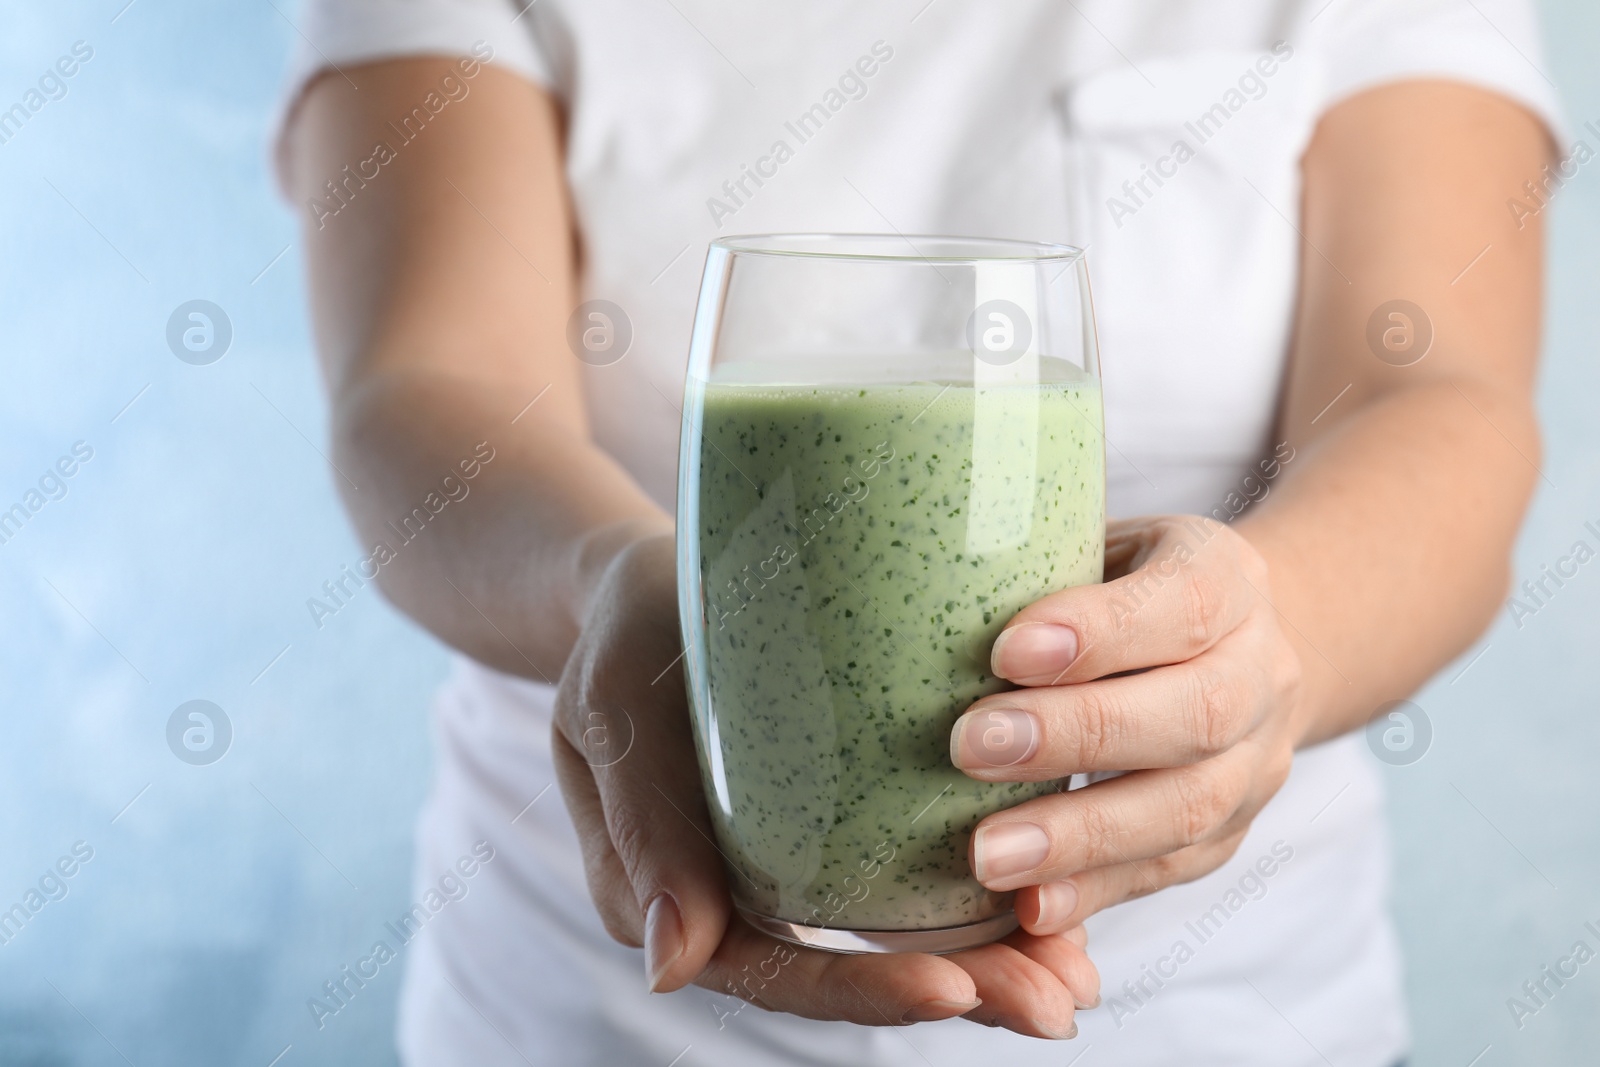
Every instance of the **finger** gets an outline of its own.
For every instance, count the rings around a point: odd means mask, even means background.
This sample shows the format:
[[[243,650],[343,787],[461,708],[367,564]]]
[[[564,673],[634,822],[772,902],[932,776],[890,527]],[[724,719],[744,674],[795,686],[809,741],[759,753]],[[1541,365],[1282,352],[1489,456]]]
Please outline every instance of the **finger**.
[[[1116,673],[1181,662],[1211,647],[1243,620],[1266,587],[1266,566],[1252,546],[1231,529],[1207,518],[1180,516],[1149,520],[1140,529],[1139,547],[1132,557],[1133,571],[1103,584],[1072,587],[1046,596],[1017,613],[995,641],[990,659],[995,674],[1021,685],[1057,685],[1084,681]]]
[[[1061,932],[1052,931],[1041,936],[1022,928],[1002,940],[1047,969],[1070,990],[1076,1009],[1083,1010],[1096,1008],[1100,1001],[1100,978],[1098,970],[1085,951],[1082,942],[1087,939],[1083,927],[1078,925]]]
[[[1017,942],[1010,939],[952,954],[948,958],[970,972],[983,1004],[965,1017],[990,1026],[1000,1026],[1028,1036],[1062,1039],[1076,1036],[1074,994],[1060,975],[1034,955],[1018,949]],[[1051,946],[1031,946],[1048,964],[1064,965],[1060,951],[1053,951]],[[1063,949],[1077,949],[1069,942],[1061,939]]]
[[[764,1009],[821,1019],[840,1019],[864,1025],[893,1025],[965,1016],[1034,1037],[1070,1037],[1076,1000],[1088,1002],[1098,996],[1098,976],[1072,935],[1041,939],[1017,933],[998,943],[941,957],[920,954],[844,955],[808,949],[772,939],[736,918],[729,926],[724,942],[696,984],[755,1004]]]
[[[592,900],[609,934],[620,943],[636,948],[642,947],[644,920],[627,873],[610,842],[601,801],[589,766],[558,731],[552,730],[552,755],[564,803],[580,840],[585,843],[582,852],[586,879]]]
[[[1018,689],[983,698],[957,719],[951,730],[951,762],[973,778],[986,781],[1042,781],[1095,770],[1174,767],[1206,760],[1230,749],[1257,727],[1273,705],[1280,687],[1265,665],[1280,662],[1269,654],[1275,634],[1273,620],[1258,613],[1208,651],[1187,662],[1140,673],[1075,684]]]
[[[752,1003],[762,1008],[818,1019],[839,1019],[873,1027],[952,1018],[980,1007],[975,979],[953,959],[923,954],[839,954],[801,947],[762,934],[737,917],[728,926],[725,937],[696,984]]]
[[[721,939],[732,912],[722,857],[714,842],[689,726],[681,672],[671,667],[652,686],[651,671],[639,670],[638,664],[673,663],[679,652],[674,635],[661,628],[622,623],[629,631],[597,642],[595,647],[626,649],[636,662],[568,665],[557,699],[553,725],[562,743],[586,762],[600,806],[604,830],[579,826],[592,875],[603,883],[595,898],[617,904],[620,895],[613,883],[619,867],[590,853],[612,848],[634,898],[650,989],[664,992],[684,986],[703,970]],[[630,926],[627,920],[610,919],[607,928]]]
[[[1023,889],[1016,896],[1016,911],[1025,931],[1042,936],[1079,926],[1093,914],[1120,903],[1207,875],[1233,857],[1247,832],[1246,827],[1206,842],[1147,860],[1121,863],[1075,874],[1069,878]]]
[[[1224,829],[1250,802],[1252,811],[1259,803],[1252,790],[1254,765],[1268,758],[1248,742],[1215,759],[1185,767],[1134,772],[1067,793],[1038,798],[986,818],[978,825],[969,844],[969,856],[976,878],[991,890],[1007,891],[1114,864],[1150,859],[1206,841]]]

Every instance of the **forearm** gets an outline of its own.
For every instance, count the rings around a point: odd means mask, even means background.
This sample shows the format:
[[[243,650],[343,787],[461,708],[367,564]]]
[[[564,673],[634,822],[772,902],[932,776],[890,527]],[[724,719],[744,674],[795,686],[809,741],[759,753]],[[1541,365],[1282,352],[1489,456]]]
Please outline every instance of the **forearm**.
[[[363,544],[361,568],[400,608],[447,643],[495,668],[553,681],[563,668],[600,576],[619,549],[645,533],[672,530],[667,517],[590,438],[580,365],[568,348],[564,327],[575,303],[575,248],[563,177],[559,110],[552,96],[510,71],[447,55],[376,60],[323,76],[309,86],[290,123],[287,179],[297,197],[320,202],[375,144],[393,136],[391,120],[443,86],[462,88],[445,116],[370,179],[331,216],[307,216],[304,230],[318,348],[331,398],[335,476]]]
[[[1509,554],[1538,472],[1538,434],[1529,397],[1464,379],[1446,379],[1384,393],[1355,408],[1323,436],[1307,441],[1314,426],[1289,435],[1299,454],[1260,506],[1241,519],[1237,528],[1266,557],[1271,575],[1270,598],[1303,660],[1303,744],[1313,744],[1362,726],[1384,703],[1406,697],[1475,639],[1491,620],[1509,585]]]
[[[487,664],[515,674],[553,680],[559,675],[588,609],[589,597],[605,568],[620,550],[641,537],[671,532],[672,522],[610,457],[564,421],[541,419],[540,402],[523,410],[529,399],[466,378],[406,372],[375,376],[336,399],[333,459],[342,476],[337,478],[366,554],[382,543],[391,549],[392,558],[376,567],[378,584],[396,605],[446,643]]]

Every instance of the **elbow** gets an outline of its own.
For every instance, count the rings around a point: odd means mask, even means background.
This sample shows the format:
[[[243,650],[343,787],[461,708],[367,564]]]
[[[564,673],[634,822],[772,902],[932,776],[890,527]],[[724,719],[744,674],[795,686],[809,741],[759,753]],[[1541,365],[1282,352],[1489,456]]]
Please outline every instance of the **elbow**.
[[[1487,567],[1482,590],[1463,614],[1468,630],[1461,644],[1461,651],[1478,640],[1490,629],[1512,593],[1514,574],[1508,552]]]
[[[1590,526],[1586,524],[1584,534],[1562,553],[1540,564],[1518,581],[1508,566],[1499,587],[1505,598],[1494,605],[1496,614],[1503,603],[1514,629],[1519,631],[1527,626],[1532,618],[1563,595],[1565,588],[1581,577],[1585,565],[1597,556],[1596,538],[1591,535]]]
[[[1500,512],[1501,519],[1487,526],[1491,542],[1473,580],[1462,584],[1472,592],[1461,603],[1461,651],[1482,637],[1505,609],[1520,629],[1526,617],[1518,613],[1524,608],[1536,609],[1577,573],[1572,559],[1588,559],[1595,551],[1584,542],[1553,563],[1544,565],[1538,575],[1518,581],[1514,558],[1515,545],[1534,494],[1543,477],[1542,465],[1544,450],[1537,415],[1530,400],[1495,413],[1504,428],[1500,436],[1515,449],[1516,456],[1502,456],[1501,483],[1512,487]],[[1563,578],[1561,570],[1572,571]]]

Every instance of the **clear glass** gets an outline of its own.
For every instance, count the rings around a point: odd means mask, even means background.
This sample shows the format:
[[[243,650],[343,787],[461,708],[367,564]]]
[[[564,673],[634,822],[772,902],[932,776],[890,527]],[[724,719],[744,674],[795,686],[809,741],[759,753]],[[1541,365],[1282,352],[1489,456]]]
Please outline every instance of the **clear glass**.
[[[967,841],[981,817],[1068,786],[1068,782],[981,784],[952,767],[948,735],[957,716],[980,696],[1010,688],[988,670],[992,641],[1012,614],[1051,590],[1103,580],[1105,475],[1098,359],[1087,271],[1080,250],[1063,246],[953,237],[818,234],[730,237],[712,242],[703,276],[686,379],[678,490],[678,575],[687,682],[706,797],[734,900],[750,923],[781,938],[839,951],[950,951],[994,940],[1016,927],[1010,895],[988,891],[971,876]]]

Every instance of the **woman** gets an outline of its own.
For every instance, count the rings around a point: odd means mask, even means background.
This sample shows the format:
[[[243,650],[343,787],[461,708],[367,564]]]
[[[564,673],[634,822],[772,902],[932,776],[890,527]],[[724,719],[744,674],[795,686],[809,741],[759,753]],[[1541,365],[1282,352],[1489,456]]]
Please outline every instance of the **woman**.
[[[1388,919],[1379,783],[1358,730],[1472,643],[1505,594],[1510,546],[1537,473],[1538,439],[1530,392],[1539,340],[1541,237],[1537,213],[1507,211],[1548,162],[1555,116],[1526,5],[1516,0],[1289,0],[1231,5],[1225,21],[1203,2],[807,4],[313,0],[281,149],[282,180],[304,215],[317,335],[333,403],[336,458],[363,543],[384,543],[378,579],[393,602],[464,655],[436,708],[440,767],[419,828],[418,881],[430,884],[482,839],[494,848],[465,899],[431,917],[410,947],[399,1039],[409,1064],[1061,1063],[1078,1054],[1033,1038],[1081,1036],[1105,1063],[1394,1064],[1408,1047],[1397,954]],[[1025,768],[983,770],[980,751],[954,739],[968,774],[1135,772],[991,816],[974,843],[976,873],[993,889],[1016,889],[1023,929],[1000,944],[948,956],[847,957],[803,950],[772,973],[773,943],[731,917],[688,736],[674,604],[671,510],[682,376],[700,257],[716,234],[777,230],[982,234],[1088,245],[1104,354],[1110,512],[1138,518],[1111,525],[1108,584],[1049,595],[1014,618],[993,653],[995,671],[1022,686],[1002,702],[1042,739]],[[388,528],[473,460],[470,494],[424,513],[402,546]],[[577,305],[603,299],[611,342],[585,347]]]

